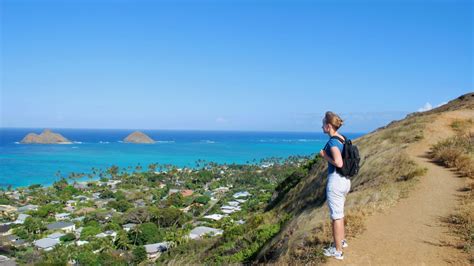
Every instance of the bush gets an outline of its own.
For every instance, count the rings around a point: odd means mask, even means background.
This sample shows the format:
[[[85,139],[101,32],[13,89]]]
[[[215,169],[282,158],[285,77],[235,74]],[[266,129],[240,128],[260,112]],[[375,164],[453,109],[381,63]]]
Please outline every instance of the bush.
[[[203,195],[201,195],[194,199],[194,202],[199,203],[204,205],[208,203],[210,199],[210,197]]]
[[[448,138],[439,142],[432,147],[431,152],[431,157],[436,161],[442,164],[447,167],[453,167],[458,169],[461,175],[469,177],[474,178],[474,161],[473,157],[474,149],[473,145],[474,139],[474,135],[470,133],[466,134],[458,135]]]
[[[137,246],[133,251],[133,259],[134,263],[138,264],[143,261],[147,259],[147,254],[145,249],[144,246]]]
[[[88,237],[95,236],[97,234],[101,233],[101,231],[100,227],[96,226],[85,226],[81,232],[81,236],[79,237],[83,240],[87,239]]]
[[[76,239],[76,237],[74,233],[69,233],[65,234],[66,235],[60,237],[60,241],[64,242],[68,242],[72,241]]]
[[[165,233],[157,227],[157,225],[153,223],[149,222],[150,223],[145,223],[140,225],[135,229],[130,231],[129,233],[129,237],[130,241],[136,245],[142,245],[155,243],[161,241],[164,237]]]

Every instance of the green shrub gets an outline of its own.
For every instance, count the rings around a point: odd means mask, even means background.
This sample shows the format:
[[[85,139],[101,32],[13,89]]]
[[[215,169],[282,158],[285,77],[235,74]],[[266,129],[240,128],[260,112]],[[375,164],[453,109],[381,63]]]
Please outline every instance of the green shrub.
[[[64,242],[68,242],[72,241],[76,239],[76,237],[74,233],[69,233],[65,234],[66,235],[60,237],[60,241]]]
[[[137,246],[133,251],[133,261],[137,264],[147,259],[147,254],[145,248],[142,246]]]

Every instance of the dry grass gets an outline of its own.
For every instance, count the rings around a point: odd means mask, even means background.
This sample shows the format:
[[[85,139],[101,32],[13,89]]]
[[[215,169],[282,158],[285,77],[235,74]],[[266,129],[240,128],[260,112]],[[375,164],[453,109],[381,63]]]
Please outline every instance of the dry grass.
[[[460,241],[453,246],[460,248],[470,254],[470,262],[474,264],[474,255],[473,251],[474,245],[474,226],[473,222],[474,218],[474,183],[472,180],[474,177],[474,146],[473,148],[474,135],[470,130],[474,124],[471,118],[466,120],[454,120],[450,127],[456,132],[456,135],[441,141],[434,145],[431,150],[431,155],[433,159],[447,167],[456,168],[459,173],[465,177],[470,177],[466,181],[467,185],[459,191],[463,193],[459,201],[459,205],[456,212],[445,218],[444,220],[449,226],[459,237]]]
[[[451,128],[456,132],[462,134],[467,133],[466,131],[471,128],[474,124],[474,120],[472,119],[455,119],[451,124]]]
[[[470,260],[471,264],[474,263],[474,223],[473,225],[474,217],[474,183],[469,178],[468,185],[462,190],[463,194],[459,201],[459,205],[457,208],[456,212],[443,219],[443,221],[447,223],[450,228],[459,238],[459,242],[453,245],[457,248],[462,249],[470,255]]]
[[[454,136],[446,139],[439,142],[432,147],[430,155],[436,161],[447,167],[456,168],[461,175],[467,177],[474,178],[474,135],[470,130],[473,124],[472,119],[466,120],[456,120],[450,125],[457,134]]]

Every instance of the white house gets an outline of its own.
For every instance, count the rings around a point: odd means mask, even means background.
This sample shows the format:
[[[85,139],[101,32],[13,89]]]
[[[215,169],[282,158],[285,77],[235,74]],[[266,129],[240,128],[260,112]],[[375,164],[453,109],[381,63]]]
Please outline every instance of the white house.
[[[230,190],[229,189],[228,187],[217,187],[219,188],[215,188],[213,191],[217,193],[224,193]]]
[[[47,236],[47,238],[54,239],[58,239],[59,241],[60,237],[61,237],[65,235],[64,233],[56,232],[54,233],[53,233]]]
[[[81,216],[71,219],[71,221],[78,221],[79,222],[84,220],[85,218],[85,216]]]
[[[204,236],[205,235],[222,235],[223,231],[224,230],[203,226],[199,226],[191,230],[191,231],[188,236],[192,239],[198,239]]]
[[[210,214],[212,215],[207,215],[203,217],[206,218],[216,220],[216,221],[221,219],[227,215],[217,214]]]
[[[108,180],[106,183],[107,185],[113,189],[117,188],[116,187],[116,185],[121,183],[121,180]]]
[[[25,222],[26,218],[28,218],[30,215],[22,213],[20,213],[17,218],[13,223],[16,224],[23,224]]]
[[[230,201],[227,203],[231,206],[239,206],[240,202],[236,201]]]
[[[46,251],[48,251],[52,250],[55,245],[59,244],[59,239],[54,239],[46,237],[47,238],[44,238],[34,241],[34,245],[39,249]]]
[[[76,228],[74,223],[70,222],[66,222],[61,221],[57,222],[51,223],[46,226],[48,230],[61,230],[65,232],[73,232],[75,229]]]
[[[23,213],[21,212],[32,211],[37,211],[38,209],[38,205],[35,205],[29,204],[18,208],[18,212]]]
[[[238,192],[233,195],[234,198],[246,197],[252,195],[247,191],[240,191],[242,192]]]
[[[16,263],[15,262],[15,261],[5,256],[1,255],[0,256],[0,265],[5,266],[14,266],[18,264]]]
[[[88,241],[78,240],[77,242],[76,240],[76,245],[79,246],[80,246],[90,243]]]
[[[76,183],[72,186],[75,188],[80,190],[84,190],[88,188],[87,182],[80,182]]]
[[[153,259],[158,257],[162,254],[161,253],[169,249],[170,247],[170,242],[163,242],[159,243],[155,243],[153,244],[144,245],[145,251],[146,249],[148,259]]]
[[[76,228],[74,231],[74,235],[75,234],[77,238],[79,238],[82,232],[83,228],[84,227],[78,227],[80,228]]]
[[[237,211],[241,210],[240,206],[235,206],[223,205],[221,208],[221,210],[232,210]]]
[[[77,200],[68,200],[67,202],[66,200],[66,205],[69,206],[75,206],[77,202],[75,201]]]
[[[128,232],[132,229],[136,227],[138,225],[133,223],[127,223],[129,224],[125,224],[122,226],[125,231]]]
[[[179,189],[169,189],[168,194],[169,195],[176,193],[180,192],[179,191]]]
[[[70,214],[71,213],[57,213],[59,214],[55,214],[55,219],[59,221],[65,220],[69,218]]]
[[[82,195],[76,195],[78,196],[73,196],[73,198],[80,201],[84,201],[89,200],[89,197]]]
[[[111,230],[107,230],[107,231],[100,233],[94,236],[98,237],[96,238],[101,238],[108,237],[108,236],[112,237],[115,242],[115,239],[117,235],[117,233],[115,231]]]

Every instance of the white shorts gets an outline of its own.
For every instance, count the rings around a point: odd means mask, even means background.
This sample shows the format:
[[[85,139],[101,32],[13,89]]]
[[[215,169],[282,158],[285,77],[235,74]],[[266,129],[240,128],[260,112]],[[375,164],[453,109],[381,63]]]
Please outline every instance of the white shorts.
[[[351,183],[350,179],[344,177],[339,174],[336,171],[328,175],[328,181],[326,189],[327,201],[330,213],[330,218],[333,220],[340,219],[344,217],[344,205],[346,196],[350,189]]]

